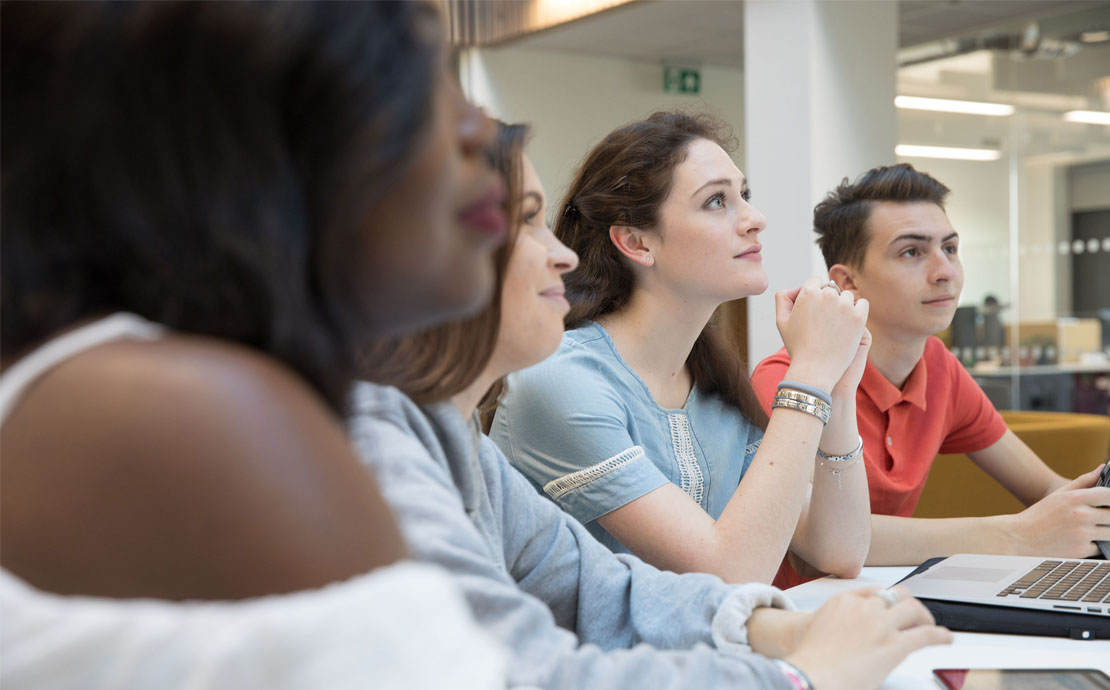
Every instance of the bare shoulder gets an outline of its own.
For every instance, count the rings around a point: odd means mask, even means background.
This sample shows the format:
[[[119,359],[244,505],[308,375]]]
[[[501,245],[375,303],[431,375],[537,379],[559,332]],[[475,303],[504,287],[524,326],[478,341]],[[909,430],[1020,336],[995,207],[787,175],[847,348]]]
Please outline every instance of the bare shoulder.
[[[37,382],[3,427],[0,473],[0,538],[4,543],[3,564],[40,587],[62,592],[174,598],[237,598],[323,585],[395,559],[403,552],[396,528],[369,474],[358,464],[339,421],[300,377],[273,359],[246,348],[202,338],[175,336],[152,342],[120,342],[98,347],[58,366]]]

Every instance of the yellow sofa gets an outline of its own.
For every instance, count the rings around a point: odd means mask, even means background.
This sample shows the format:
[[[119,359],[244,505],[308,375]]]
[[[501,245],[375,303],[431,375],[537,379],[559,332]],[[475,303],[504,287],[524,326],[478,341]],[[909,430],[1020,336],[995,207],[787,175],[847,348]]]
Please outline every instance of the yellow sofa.
[[[1065,477],[1072,478],[1106,461],[1110,452],[1110,417],[1090,414],[1033,411],[1000,411],[1006,425],[1055,471]],[[981,516],[1014,513],[1025,508],[1020,502],[963,454],[941,454],[935,460],[913,516],[927,518]]]

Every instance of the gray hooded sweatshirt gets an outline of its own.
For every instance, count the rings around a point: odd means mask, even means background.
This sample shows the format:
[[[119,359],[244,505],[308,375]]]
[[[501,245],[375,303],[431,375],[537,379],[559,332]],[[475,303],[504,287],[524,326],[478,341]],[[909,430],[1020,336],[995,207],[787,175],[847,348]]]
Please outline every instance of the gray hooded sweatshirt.
[[[495,444],[448,403],[421,408],[396,389],[361,383],[354,389],[349,431],[363,461],[374,474],[415,559],[443,566],[462,590],[476,620],[510,650],[509,686],[535,686],[551,690],[650,688],[654,690],[705,688],[790,689],[794,686],[771,660],[753,653],[747,645],[745,624],[755,606],[793,607],[780,591],[764,584],[728,585],[713,575],[663,572],[628,554],[615,554],[596,540],[578,521],[538,494],[525,477],[512,467]]]

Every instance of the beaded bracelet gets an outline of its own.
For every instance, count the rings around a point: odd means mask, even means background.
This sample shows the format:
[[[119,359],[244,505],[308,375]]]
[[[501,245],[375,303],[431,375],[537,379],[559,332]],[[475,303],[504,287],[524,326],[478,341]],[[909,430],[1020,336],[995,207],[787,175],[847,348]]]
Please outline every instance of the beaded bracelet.
[[[817,453],[818,456],[823,459],[833,463],[841,463],[858,457],[863,452],[863,443],[862,436],[859,436],[857,446],[854,450],[847,454],[838,456],[832,455],[828,455],[818,448]]]
[[[803,671],[787,661],[780,659],[773,660],[785,676],[789,679],[793,686],[794,690],[815,690],[813,685],[806,674]]]
[[[829,393],[816,386],[790,380],[783,380],[778,384],[777,389],[781,391],[783,388],[787,388],[807,393],[820,399],[827,404],[831,405],[832,401]]]
[[[860,435],[856,449],[847,454],[836,456],[830,456],[818,448],[817,453],[819,465],[824,468],[829,470],[832,475],[836,477],[838,484],[838,489],[842,489],[842,481],[841,476],[842,472],[856,465],[859,458],[861,457],[863,449],[863,441]]]
[[[815,396],[790,389],[781,389],[773,399],[772,409],[782,407],[807,413],[820,419],[823,424],[827,424],[831,415],[831,406]]]

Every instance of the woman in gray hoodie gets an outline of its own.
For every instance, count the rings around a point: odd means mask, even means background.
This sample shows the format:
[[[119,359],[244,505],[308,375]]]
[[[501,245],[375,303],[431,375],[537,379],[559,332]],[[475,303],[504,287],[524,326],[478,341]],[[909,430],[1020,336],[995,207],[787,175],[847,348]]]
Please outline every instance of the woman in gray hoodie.
[[[704,687],[859,689],[874,687],[911,650],[950,639],[919,603],[898,593],[855,592],[836,597],[815,613],[797,613],[782,592],[765,584],[727,585],[713,575],[662,572],[632,556],[613,554],[573,518],[537,493],[481,430],[481,411],[490,411],[504,375],[542,360],[559,344],[566,307],[561,276],[577,266],[577,257],[546,228],[544,194],[523,149],[526,127],[502,125],[492,158],[508,179],[509,240],[495,257],[498,289],[492,305],[473,319],[378,345],[367,357],[367,377],[383,385],[364,383],[355,391],[350,431],[369,468],[373,471],[415,557],[447,567],[461,587],[479,623],[510,647],[509,683],[551,688]]]

